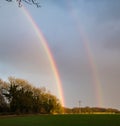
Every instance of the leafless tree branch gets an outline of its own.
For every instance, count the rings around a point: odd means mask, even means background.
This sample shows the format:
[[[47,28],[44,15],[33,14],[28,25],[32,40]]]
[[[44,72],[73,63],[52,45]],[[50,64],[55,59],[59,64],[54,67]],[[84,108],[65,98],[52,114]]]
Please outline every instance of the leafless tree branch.
[[[7,2],[11,2],[16,1],[18,4],[20,8],[22,6],[22,2],[24,2],[28,4],[38,6],[36,7],[41,7],[39,0],[6,0]]]

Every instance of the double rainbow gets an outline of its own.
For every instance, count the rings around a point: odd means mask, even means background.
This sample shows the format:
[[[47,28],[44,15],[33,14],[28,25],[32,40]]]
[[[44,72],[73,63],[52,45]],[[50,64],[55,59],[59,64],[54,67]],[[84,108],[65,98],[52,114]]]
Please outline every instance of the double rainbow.
[[[72,17],[76,22],[77,26],[77,29],[80,34],[82,37],[82,38],[84,45],[85,49],[87,53],[88,58],[91,69],[91,71],[93,79],[93,87],[94,87],[97,104],[97,106],[103,106],[102,92],[100,79],[99,78],[97,66],[94,59],[94,56],[89,43],[90,43],[90,41],[87,36],[85,32],[84,33],[84,29],[80,23],[79,17],[77,13],[77,11],[74,7],[70,5],[70,2],[67,3],[69,3],[69,7],[70,13]],[[57,84],[57,88],[60,100],[62,105],[65,106],[65,102],[63,92],[62,84],[57,66],[55,60],[49,47],[48,43],[39,27],[38,27],[36,23],[30,14],[28,10],[24,7],[23,6],[23,11],[26,16],[28,20],[31,24],[35,32],[38,37],[40,42],[44,48],[45,51],[50,63],[56,80]]]

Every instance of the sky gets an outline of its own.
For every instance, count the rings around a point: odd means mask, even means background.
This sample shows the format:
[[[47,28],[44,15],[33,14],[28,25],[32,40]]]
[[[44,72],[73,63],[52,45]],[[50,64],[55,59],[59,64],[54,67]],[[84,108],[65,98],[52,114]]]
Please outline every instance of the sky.
[[[120,101],[119,97],[120,83],[120,17],[120,0],[41,0],[42,8],[37,8],[34,6],[24,4],[34,21],[37,25],[44,35],[51,50],[53,56],[57,65],[62,84],[62,90],[64,95],[65,105],[67,107],[79,107],[79,101],[81,101],[81,107],[89,106],[92,107],[98,107],[115,108],[120,109]],[[3,80],[7,80],[8,77],[11,76],[28,80],[31,83],[38,87],[44,87],[52,93],[58,97],[58,90],[56,85],[55,77],[45,50],[42,45],[35,31],[30,22],[27,18],[23,9],[18,7],[18,6],[15,2],[9,3],[3,0],[4,1],[0,1],[0,76]]]

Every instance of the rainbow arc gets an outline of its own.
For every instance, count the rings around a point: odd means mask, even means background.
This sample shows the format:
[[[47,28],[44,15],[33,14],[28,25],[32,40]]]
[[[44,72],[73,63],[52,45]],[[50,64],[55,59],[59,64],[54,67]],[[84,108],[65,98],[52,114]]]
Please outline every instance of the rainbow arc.
[[[40,26],[39,28],[35,21],[32,17],[28,10],[25,8],[25,6],[22,7],[24,8],[22,8],[25,15],[33,28],[39,40],[39,41],[42,45],[45,51],[51,66],[53,72],[56,80],[58,93],[60,101],[61,101],[62,106],[65,106],[64,96],[63,93],[62,88],[63,90],[62,85],[62,84],[59,73],[55,60],[49,46],[47,41],[45,37],[40,29]]]

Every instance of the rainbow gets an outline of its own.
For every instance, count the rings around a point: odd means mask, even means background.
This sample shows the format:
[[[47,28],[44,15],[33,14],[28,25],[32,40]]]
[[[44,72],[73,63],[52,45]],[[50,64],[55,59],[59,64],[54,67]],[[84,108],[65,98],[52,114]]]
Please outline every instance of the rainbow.
[[[78,12],[76,8],[73,7],[72,0],[71,2],[69,1],[68,3],[68,7],[70,14],[75,22],[76,27],[78,32],[79,32],[81,37],[82,37],[82,39],[87,55],[90,66],[91,71],[91,75],[90,76],[92,75],[93,81],[92,81],[95,92],[95,97],[97,106],[102,107],[104,106],[103,101],[102,91],[101,84],[98,72],[97,66],[95,62],[94,56],[89,43],[90,43],[90,41],[86,34],[86,32],[84,30],[83,26],[80,22],[80,18],[77,12]]]
[[[57,84],[57,87],[59,98],[61,102],[62,106],[65,106],[64,96],[63,94],[62,87],[62,83],[60,78],[59,71],[58,71],[56,63],[51,51],[49,47],[48,43],[39,27],[38,27],[36,23],[32,17],[29,12],[25,7],[24,5],[22,8],[23,12],[27,18],[33,28],[35,32],[38,37],[38,38],[44,49],[51,65],[51,67],[53,71]]]

